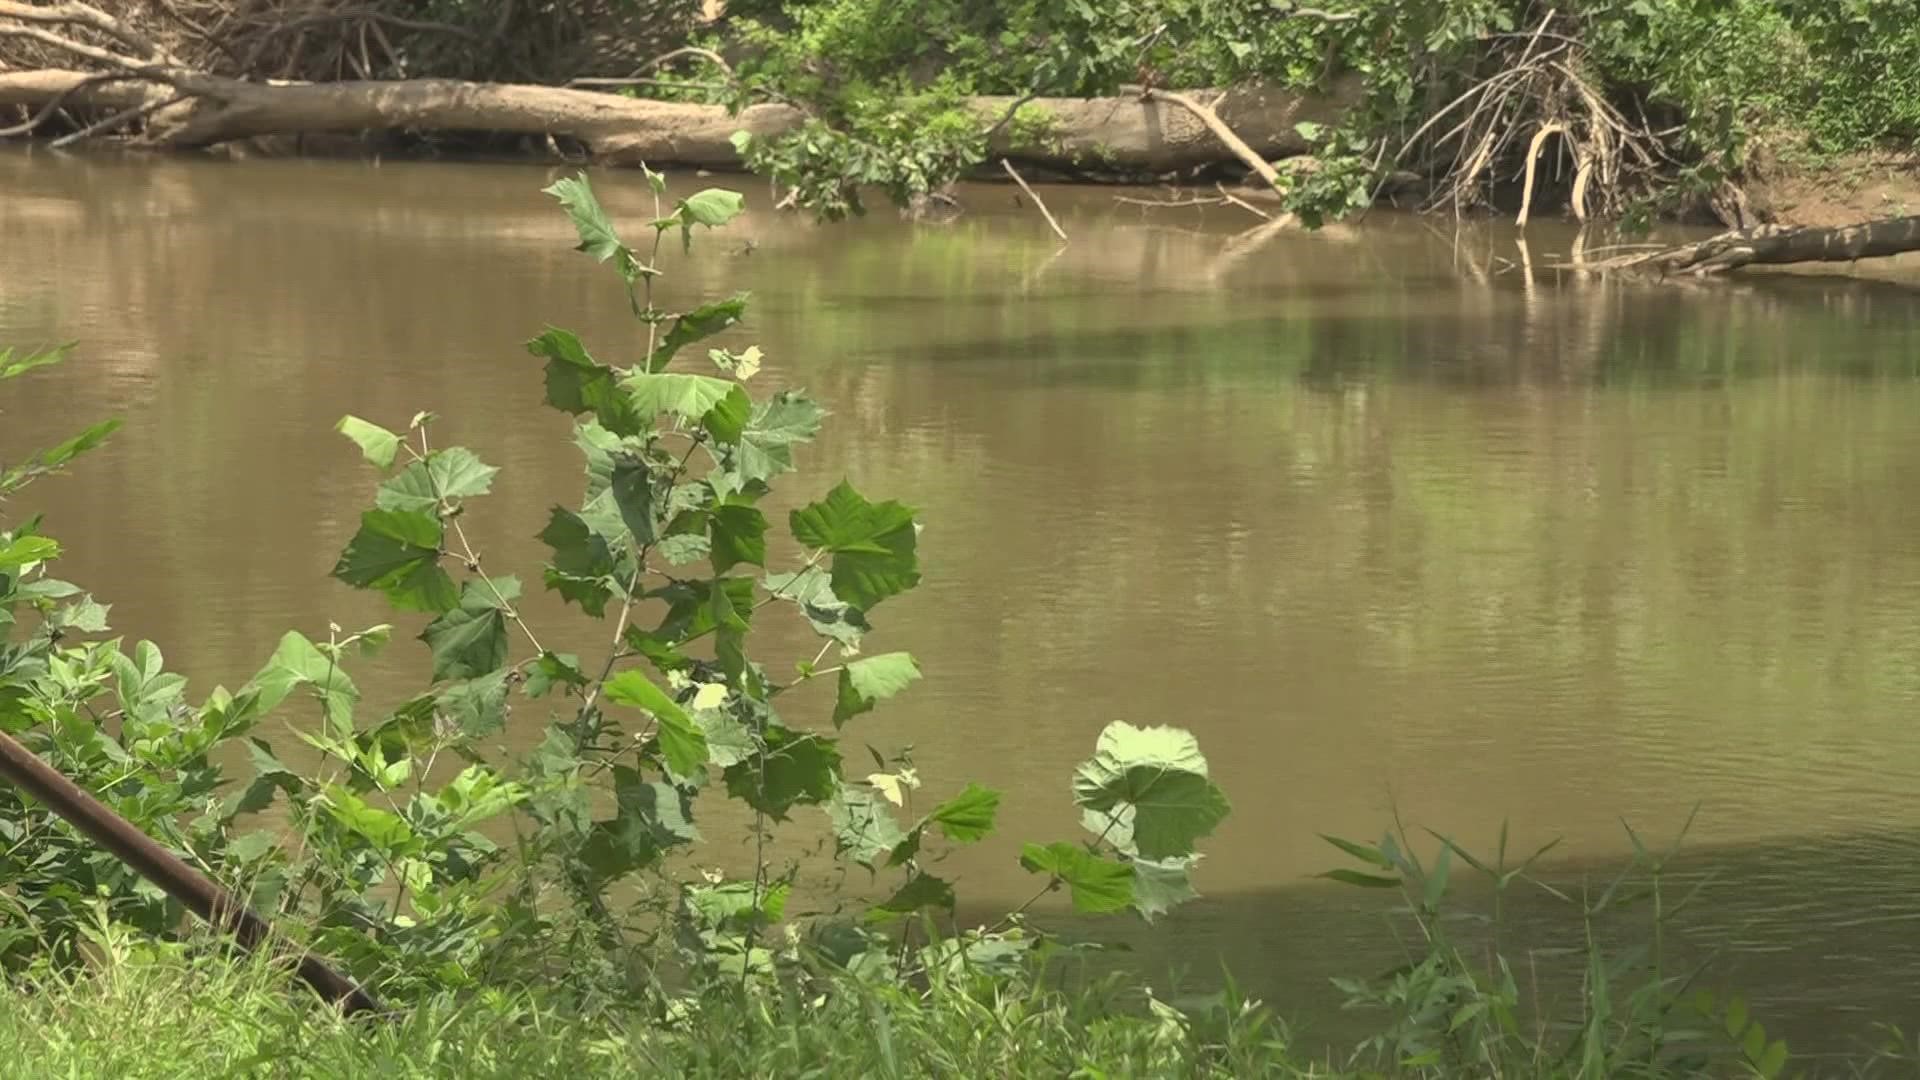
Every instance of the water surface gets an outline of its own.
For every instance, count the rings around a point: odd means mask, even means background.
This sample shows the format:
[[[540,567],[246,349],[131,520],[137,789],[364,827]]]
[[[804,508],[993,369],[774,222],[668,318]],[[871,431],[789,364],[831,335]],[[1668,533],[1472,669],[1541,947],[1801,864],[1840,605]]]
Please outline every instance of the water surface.
[[[1920,680],[1920,292],[1864,281],[1771,279],[1685,287],[1580,280],[1549,268],[1571,236],[1536,224],[1524,249],[1508,228],[1390,218],[1312,236],[1259,229],[1242,211],[1140,212],[1095,189],[1050,194],[1074,242],[1062,249],[1007,188],[970,188],[958,222],[912,225],[888,213],[825,229],[768,210],[755,181],[751,213],[670,266],[666,303],[751,288],[751,319],[732,341],[764,346],[768,386],[805,386],[835,413],[780,506],[820,493],[840,477],[923,508],[926,585],[878,611],[875,647],[912,649],[928,678],[853,732],[883,749],[910,743],[934,799],[975,778],[1005,790],[1001,836],[947,864],[981,909],[1023,901],[1034,883],[1014,865],[1018,842],[1075,836],[1067,777],[1107,721],[1180,724],[1197,732],[1236,808],[1197,877],[1206,899],[1168,921],[1172,955],[1205,975],[1224,955],[1242,981],[1291,1013],[1321,1015],[1327,975],[1371,971],[1394,958],[1376,903],[1310,881],[1338,857],[1315,833],[1378,835],[1392,811],[1482,846],[1510,819],[1516,848],[1563,836],[1561,874],[1605,871],[1630,850],[1621,820],[1664,838],[1697,806],[1696,867],[1721,871],[1694,915],[1698,942],[1729,949],[1717,973],[1803,1041],[1831,1047],[1920,1005],[1920,740],[1911,731]],[[532,166],[123,160],[0,155],[0,342],[80,341],[74,364],[9,386],[0,427],[12,453],[111,414],[127,421],[110,447],[27,500],[71,548],[66,572],[112,602],[118,631],[155,640],[202,686],[244,681],[285,631],[386,620],[379,604],[326,578],[374,479],[331,426],[346,411],[398,425],[420,408],[505,472],[467,519],[492,568],[536,578],[545,508],[579,482],[564,419],[539,407],[540,370],[518,344],[550,323],[577,329],[602,358],[628,362],[640,347],[616,283],[570,248],[568,224],[537,191],[557,173]],[[392,701],[426,675],[424,648],[401,644],[357,674],[372,699]],[[552,641],[592,653],[605,633],[538,601],[530,611]],[[633,221],[651,209],[637,175],[601,177],[602,197]],[[701,859],[738,866],[737,830],[721,818]],[[774,627],[764,646],[775,658],[812,655],[804,633]],[[537,739],[538,711],[522,705],[507,741]]]

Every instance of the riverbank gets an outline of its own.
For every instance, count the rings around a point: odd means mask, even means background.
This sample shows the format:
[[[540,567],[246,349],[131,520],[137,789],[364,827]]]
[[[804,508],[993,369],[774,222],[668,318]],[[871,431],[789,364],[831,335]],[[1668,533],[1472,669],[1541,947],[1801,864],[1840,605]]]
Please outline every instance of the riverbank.
[[[1250,174],[1309,225],[1393,201],[1451,213],[1560,214],[1596,221],[1680,220],[1729,226],[1830,223],[1835,214],[1812,198],[1874,148],[1907,156],[1920,129],[1920,97],[1888,74],[1920,64],[1920,26],[1771,0],[1729,9],[1502,0],[1303,9],[1237,0],[1114,8],[934,2],[907,19],[881,0],[740,0],[703,9],[675,0],[613,10],[590,4],[553,19],[477,2],[437,24],[314,0],[268,15],[209,0],[159,20],[135,5],[9,3],[0,4],[0,104],[21,114],[3,133],[65,142],[117,138],[163,147],[380,139],[385,144],[507,144],[548,159],[749,170],[779,185],[788,203],[829,219],[861,211],[873,191],[906,206],[937,199],[950,182],[1010,163],[1040,178],[1201,184]]]

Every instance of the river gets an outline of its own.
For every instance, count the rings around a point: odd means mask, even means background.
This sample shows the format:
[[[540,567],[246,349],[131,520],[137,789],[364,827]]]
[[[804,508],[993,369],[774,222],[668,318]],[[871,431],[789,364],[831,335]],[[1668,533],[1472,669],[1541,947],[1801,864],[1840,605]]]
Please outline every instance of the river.
[[[1107,721],[1180,724],[1196,732],[1235,808],[1196,876],[1205,898],[1168,920],[1153,954],[1206,976],[1224,958],[1245,987],[1331,1031],[1329,975],[1369,973],[1395,958],[1377,899],[1311,878],[1342,861],[1315,833],[1377,837],[1397,812],[1483,851],[1510,820],[1516,849],[1562,837],[1553,865],[1563,881],[1607,872],[1631,849],[1622,821],[1664,842],[1697,806],[1688,872],[1716,871],[1688,922],[1700,948],[1724,950],[1709,984],[1744,989],[1768,1023],[1810,1048],[1835,1049],[1920,1005],[1920,498],[1920,291],[1848,278],[1772,278],[1687,286],[1581,280],[1549,268],[1572,234],[1537,223],[1524,250],[1509,227],[1387,215],[1316,235],[1269,231],[1234,207],[1150,212],[1095,188],[1048,192],[1073,242],[1062,248],[1008,187],[967,188],[958,221],[913,225],[886,211],[830,228],[772,212],[757,180],[676,176],[673,185],[740,184],[752,211],[668,262],[667,305],[745,287],[755,301],[733,342],[762,344],[768,386],[803,385],[834,412],[782,507],[841,478],[922,508],[924,587],[879,609],[873,647],[912,649],[928,677],[851,732],[883,749],[910,743],[932,799],[974,778],[1006,791],[999,835],[947,864],[969,906],[1003,909],[1030,894],[1017,843],[1076,836],[1067,778]],[[0,154],[0,342],[79,341],[73,363],[7,386],[0,447],[14,453],[111,414],[127,422],[110,446],[23,499],[70,548],[64,571],[112,603],[116,631],[155,640],[200,689],[252,675],[283,631],[384,621],[382,606],[326,577],[375,479],[331,427],[347,411],[397,425],[421,408],[504,472],[467,518],[492,567],[537,580],[545,508],[579,482],[579,461],[521,343],[549,323],[575,329],[604,358],[639,349],[616,281],[581,256],[542,187],[560,173],[532,165],[119,159]],[[355,674],[375,702],[425,681],[426,651],[406,635]],[[636,173],[601,175],[603,199],[636,225],[651,207]],[[530,617],[589,649],[601,633],[536,600]],[[737,862],[736,833],[722,820],[703,859]],[[522,705],[507,740],[537,738],[539,714]],[[773,656],[811,655],[801,635],[772,633]]]

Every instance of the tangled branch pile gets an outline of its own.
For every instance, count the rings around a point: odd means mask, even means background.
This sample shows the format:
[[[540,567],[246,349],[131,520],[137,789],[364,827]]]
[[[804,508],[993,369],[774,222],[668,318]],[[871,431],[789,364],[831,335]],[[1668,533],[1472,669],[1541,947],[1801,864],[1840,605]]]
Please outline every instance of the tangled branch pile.
[[[150,45],[192,70],[227,78],[305,81],[374,80],[428,77],[556,83],[597,66],[616,66],[654,55],[687,37],[700,11],[696,0],[190,0],[108,0],[92,10],[125,32],[109,30],[82,5],[11,3],[1,25],[0,69],[30,70],[70,66],[76,54],[70,43],[140,49]],[[21,33],[21,22],[60,26],[64,41]]]

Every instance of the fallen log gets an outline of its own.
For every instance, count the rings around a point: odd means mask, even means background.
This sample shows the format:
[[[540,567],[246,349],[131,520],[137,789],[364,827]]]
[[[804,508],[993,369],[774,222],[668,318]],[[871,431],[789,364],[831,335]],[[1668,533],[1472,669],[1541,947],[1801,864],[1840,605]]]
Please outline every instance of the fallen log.
[[[65,105],[123,110],[156,105],[142,142],[161,148],[197,148],[263,136],[383,131],[470,132],[560,136],[576,141],[601,162],[729,168],[740,165],[731,137],[738,130],[766,138],[794,130],[805,115],[786,104],[758,104],[734,114],[719,106],[648,100],[562,87],[438,80],[269,83],[236,80],[176,69],[150,69],[136,81],[98,84],[96,72],[69,70],[0,72],[0,105],[36,109],[63,98]],[[1237,160],[1210,128],[1181,107],[1132,96],[1088,99],[1032,98],[1044,125],[999,125],[987,139],[992,156],[1069,171],[1092,169],[1160,173]],[[1293,156],[1309,149],[1295,128],[1301,121],[1330,122],[1354,99],[1356,89],[1343,83],[1322,96],[1249,88],[1226,95],[1214,111],[1264,161]],[[1023,101],[1007,97],[979,97],[970,103],[985,127]],[[187,99],[160,109],[156,104],[178,94]]]
[[[1868,258],[1889,257],[1920,249],[1920,216],[1906,216],[1829,228],[1768,226],[1726,232],[1701,241],[1648,252],[1637,252],[1586,264],[1585,269],[1612,270],[1640,269],[1664,273],[1714,274],[1749,265],[1777,265],[1810,262],[1850,262]]]

